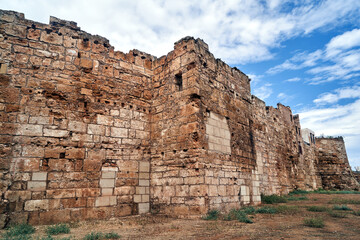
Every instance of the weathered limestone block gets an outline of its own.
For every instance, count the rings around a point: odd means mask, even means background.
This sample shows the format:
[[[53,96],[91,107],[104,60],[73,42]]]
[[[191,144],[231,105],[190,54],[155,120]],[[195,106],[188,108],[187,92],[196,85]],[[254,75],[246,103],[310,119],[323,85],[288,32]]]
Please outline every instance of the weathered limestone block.
[[[27,211],[31,211],[48,210],[49,208],[49,200],[47,199],[43,199],[45,200],[29,200],[25,202],[24,210]]]

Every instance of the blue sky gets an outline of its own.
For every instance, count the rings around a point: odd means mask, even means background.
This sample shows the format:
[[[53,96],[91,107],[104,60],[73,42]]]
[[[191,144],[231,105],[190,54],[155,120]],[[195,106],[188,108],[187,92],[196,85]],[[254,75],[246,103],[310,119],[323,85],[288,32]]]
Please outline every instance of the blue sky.
[[[106,37],[116,49],[126,52],[135,48],[159,57],[166,54],[173,49],[173,43],[185,36],[199,37],[209,44],[210,51],[229,64],[237,67],[252,78],[252,93],[265,100],[267,104],[275,106],[279,102],[291,106],[293,112],[300,114],[302,127],[314,130],[317,135],[344,136],[350,163],[353,167],[360,166],[360,0],[327,0],[320,1],[298,0],[289,1],[273,0],[224,0],[220,1],[208,0],[136,0],[104,0],[100,2],[91,0],[68,0],[58,1],[36,0],[29,1],[19,0],[0,0],[0,8],[25,13],[26,18],[48,24],[50,15],[77,22],[83,30]]]

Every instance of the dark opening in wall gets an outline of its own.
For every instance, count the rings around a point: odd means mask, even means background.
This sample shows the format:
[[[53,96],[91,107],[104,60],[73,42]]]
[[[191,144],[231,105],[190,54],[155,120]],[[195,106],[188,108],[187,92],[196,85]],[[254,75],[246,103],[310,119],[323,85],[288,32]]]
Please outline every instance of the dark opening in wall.
[[[299,151],[299,155],[303,154],[302,153],[302,148],[300,142],[298,143]]]
[[[175,75],[175,84],[178,88],[178,91],[182,91],[183,89],[183,84],[182,75],[183,74],[179,73]]]

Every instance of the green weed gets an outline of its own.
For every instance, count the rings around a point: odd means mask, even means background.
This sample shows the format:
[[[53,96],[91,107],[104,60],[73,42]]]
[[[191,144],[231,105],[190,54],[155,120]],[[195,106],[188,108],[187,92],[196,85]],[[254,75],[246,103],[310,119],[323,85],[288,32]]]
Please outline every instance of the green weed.
[[[205,217],[202,218],[205,220],[217,220],[219,218],[220,214],[221,213],[217,210],[210,210]]]
[[[360,216],[360,211],[353,211],[353,214],[356,216]]]
[[[334,205],[333,210],[349,211],[352,211],[352,209],[345,205]]]
[[[270,204],[279,203],[286,203],[287,201],[286,197],[282,196],[274,195],[261,195],[261,199],[262,203]]]
[[[333,211],[329,212],[329,214],[331,217],[338,218],[346,218],[347,214],[348,213],[335,212],[331,212]]]
[[[324,206],[311,206],[306,208],[308,209],[306,210],[313,212],[324,212],[328,211],[328,208]]]
[[[92,232],[88,234],[82,239],[85,240],[99,240],[103,238],[103,234],[99,232]]]
[[[111,233],[106,233],[104,236],[105,239],[118,239],[122,237],[118,234],[114,232],[109,232]]]
[[[305,219],[304,221],[304,225],[309,227],[318,228],[323,228],[325,226],[324,222],[322,218],[308,218],[310,219]]]
[[[290,201],[300,201],[307,200],[309,199],[305,196],[295,197],[297,196],[291,196],[287,197],[287,200]]]
[[[256,213],[267,214],[274,214],[278,212],[276,208],[272,207],[270,207],[264,206],[266,207],[261,207],[257,209],[256,208]]]
[[[246,206],[248,207],[244,207],[239,210],[242,211],[246,214],[253,214],[257,211],[256,210],[253,206]]]
[[[224,218],[224,220],[238,220],[240,222],[249,223],[253,223],[253,222],[242,209],[232,209]]]
[[[70,232],[70,229],[68,225],[64,224],[56,224],[58,225],[50,226],[46,229],[46,233],[49,235],[51,235],[66,234]]]
[[[23,240],[27,239],[31,239],[31,236],[29,236],[35,232],[35,228],[32,226],[28,224],[22,223],[24,224],[20,224],[13,226],[7,230],[3,237],[3,239]]]
[[[310,193],[309,192],[305,190],[294,190],[290,192],[289,195],[302,195]]]

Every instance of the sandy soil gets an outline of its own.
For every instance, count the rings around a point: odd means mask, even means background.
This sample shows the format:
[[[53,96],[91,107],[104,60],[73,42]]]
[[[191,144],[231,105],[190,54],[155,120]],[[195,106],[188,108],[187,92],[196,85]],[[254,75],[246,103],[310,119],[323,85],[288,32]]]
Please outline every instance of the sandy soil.
[[[271,214],[263,214],[249,215],[255,223],[251,224],[242,223],[235,220],[231,221],[216,220],[208,221],[200,219],[179,219],[158,215],[134,216],[104,221],[91,221],[75,223],[70,223],[71,233],[55,236],[53,238],[60,239],[70,237],[73,239],[82,239],[87,234],[93,232],[114,232],[120,234],[122,239],[232,239],[236,239],[240,240],[251,239],[342,239],[342,240],[355,239],[360,240],[360,216],[357,216],[348,211],[348,215],[344,218],[335,218],[331,216],[326,212],[311,212],[307,210],[307,206],[326,206],[332,209],[334,205],[328,202],[333,199],[351,199],[360,201],[360,194],[334,194],[330,195],[320,194],[307,194],[309,200],[293,201],[287,203],[268,205],[271,206],[283,205],[294,206],[298,206],[299,210],[294,212]],[[313,228],[304,226],[303,221],[306,218],[315,217],[320,215],[324,220],[325,224],[325,228]],[[40,239],[46,235],[45,230],[47,226],[36,226],[36,232],[32,237]],[[360,204],[348,204],[346,205],[354,210],[360,211]]]

